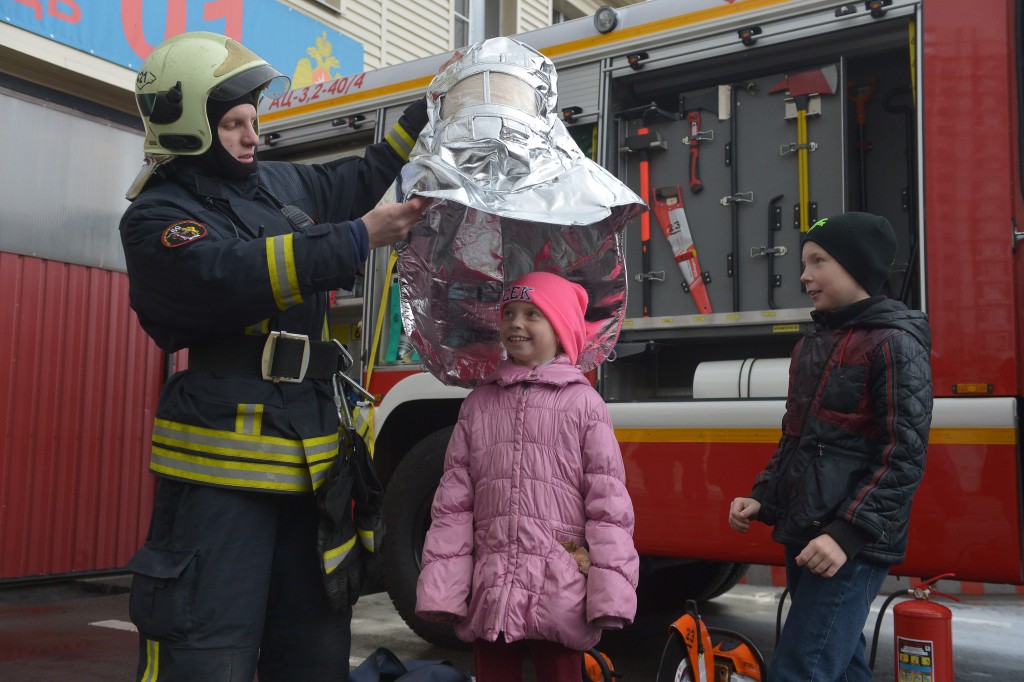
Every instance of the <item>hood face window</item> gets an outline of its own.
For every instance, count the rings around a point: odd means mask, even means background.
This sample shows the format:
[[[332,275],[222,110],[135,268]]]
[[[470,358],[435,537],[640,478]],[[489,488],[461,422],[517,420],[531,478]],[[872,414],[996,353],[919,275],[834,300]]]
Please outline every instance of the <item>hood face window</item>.
[[[453,86],[442,99],[440,118],[451,119],[467,108],[478,105],[491,104],[513,108],[530,116],[537,117],[541,115],[540,94],[529,84],[513,75],[497,72],[482,72],[467,77]]]

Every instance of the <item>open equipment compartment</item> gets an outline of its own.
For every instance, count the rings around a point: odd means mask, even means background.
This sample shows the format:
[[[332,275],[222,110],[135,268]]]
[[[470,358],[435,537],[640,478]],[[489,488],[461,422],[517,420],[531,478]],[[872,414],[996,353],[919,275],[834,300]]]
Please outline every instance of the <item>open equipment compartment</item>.
[[[634,67],[611,69],[606,135],[609,168],[650,204],[647,263],[643,253],[643,218],[630,223],[624,237],[630,290],[616,361],[602,366],[599,387],[609,401],[694,398],[695,379],[703,363],[787,357],[799,336],[811,326],[809,302],[800,282],[800,204],[807,204],[807,227],[819,218],[851,210],[864,210],[887,216],[897,234],[898,248],[892,276],[883,293],[918,308],[921,271],[917,258],[916,116],[912,80],[913,22],[905,16],[849,28],[823,25],[812,35],[763,47],[692,51],[681,45],[648,52]],[[686,259],[679,263],[658,218],[680,198],[707,297],[704,302],[685,285]],[[801,193],[799,147],[807,148],[806,189]],[[806,138],[800,139],[798,106],[805,109]],[[776,391],[785,392],[785,374],[776,377]]]

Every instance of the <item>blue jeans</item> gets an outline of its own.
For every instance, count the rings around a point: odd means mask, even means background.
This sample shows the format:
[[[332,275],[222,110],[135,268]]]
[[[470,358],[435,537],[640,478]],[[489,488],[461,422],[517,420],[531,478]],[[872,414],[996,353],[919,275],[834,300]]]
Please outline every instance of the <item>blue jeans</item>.
[[[870,607],[888,573],[889,565],[854,559],[849,561],[831,578],[825,578],[797,565],[795,560],[802,548],[786,546],[787,583],[791,598],[791,605],[777,645],[771,658],[767,679],[773,682],[871,682],[872,673],[866,658],[866,644],[863,632]]]

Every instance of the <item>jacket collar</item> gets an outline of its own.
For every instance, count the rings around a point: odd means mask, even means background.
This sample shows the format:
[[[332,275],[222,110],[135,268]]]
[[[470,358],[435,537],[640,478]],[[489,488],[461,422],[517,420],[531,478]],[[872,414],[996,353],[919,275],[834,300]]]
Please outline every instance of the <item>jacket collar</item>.
[[[481,383],[493,383],[503,386],[508,386],[523,382],[544,383],[556,386],[563,386],[573,383],[589,383],[580,369],[571,363],[565,354],[560,354],[550,362],[534,367],[518,365],[509,360],[502,361]]]
[[[901,330],[911,334],[926,350],[931,351],[931,333],[926,314],[919,310],[907,308],[902,302],[879,295],[852,304],[832,311],[819,312],[815,311],[810,312],[818,331],[843,329],[855,326],[862,328],[889,328]]]
[[[839,329],[871,307],[885,300],[886,296],[880,295],[861,300],[840,308],[824,311],[811,311],[812,318],[819,327],[825,329]]]
[[[212,174],[193,164],[176,162],[166,171],[169,177],[185,187],[197,196],[218,199],[224,199],[239,198],[250,199],[254,198],[259,188],[259,173],[254,174],[250,177],[242,180],[230,180]]]

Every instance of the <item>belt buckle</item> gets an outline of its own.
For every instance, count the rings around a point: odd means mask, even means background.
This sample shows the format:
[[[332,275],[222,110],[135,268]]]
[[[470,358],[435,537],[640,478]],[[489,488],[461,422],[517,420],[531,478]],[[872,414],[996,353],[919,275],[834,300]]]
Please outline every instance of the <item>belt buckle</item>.
[[[267,381],[290,383],[299,383],[303,381],[308,368],[310,353],[310,344],[308,335],[276,331],[270,331],[264,346],[261,364],[262,378]],[[273,367],[274,357],[277,345],[280,339],[299,341],[303,343],[303,347],[298,376],[284,376],[271,374]]]

